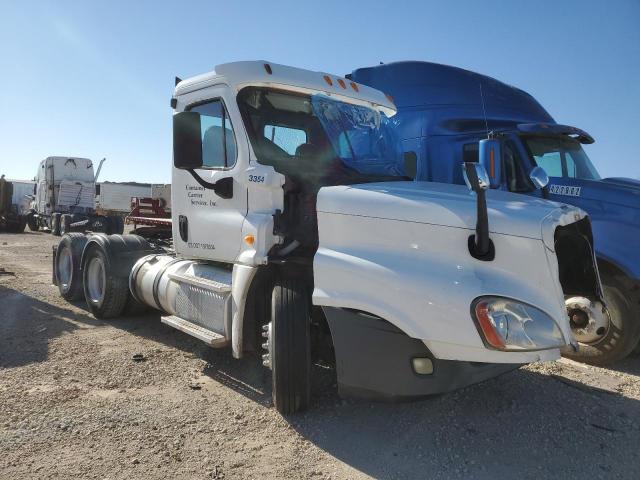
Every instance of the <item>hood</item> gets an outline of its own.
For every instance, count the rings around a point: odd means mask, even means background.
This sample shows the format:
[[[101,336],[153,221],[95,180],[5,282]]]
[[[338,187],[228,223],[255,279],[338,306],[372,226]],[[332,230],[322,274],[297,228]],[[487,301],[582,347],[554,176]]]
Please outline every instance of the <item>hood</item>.
[[[595,180],[575,179],[551,177],[549,185],[553,194],[553,185],[568,186],[580,186],[579,197],[597,202],[603,202],[635,209],[640,209],[640,181],[628,178],[607,178],[600,180]],[[572,201],[572,197],[565,197],[568,202]]]
[[[408,181],[377,183],[347,186],[325,187],[319,191],[317,212],[380,218],[437,225],[474,230],[476,225],[476,197],[465,186],[439,183]],[[550,216],[561,223],[568,223],[582,218],[587,215],[578,208],[533,197],[490,189],[487,193],[487,202],[489,217],[489,227],[491,233],[542,239],[543,220]]]

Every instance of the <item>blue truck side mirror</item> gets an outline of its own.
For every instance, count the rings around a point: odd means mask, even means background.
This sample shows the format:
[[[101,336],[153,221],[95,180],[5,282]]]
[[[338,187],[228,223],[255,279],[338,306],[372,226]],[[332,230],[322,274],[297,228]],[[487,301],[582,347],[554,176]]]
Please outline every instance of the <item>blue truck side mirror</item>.
[[[501,142],[496,139],[484,139],[479,141],[479,163],[484,166],[485,169],[488,174],[490,182],[490,188],[499,188],[502,180],[502,171]]]

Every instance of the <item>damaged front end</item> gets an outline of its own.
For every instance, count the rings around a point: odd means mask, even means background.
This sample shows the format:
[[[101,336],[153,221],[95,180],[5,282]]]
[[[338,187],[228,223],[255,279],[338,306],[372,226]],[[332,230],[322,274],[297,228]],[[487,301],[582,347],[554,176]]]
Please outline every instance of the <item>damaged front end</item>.
[[[609,315],[604,300],[603,291],[594,251],[592,230],[589,217],[585,217],[570,224],[558,226],[555,230],[553,237],[553,245],[557,258],[559,273],[559,280],[563,291],[573,337],[576,341],[583,344],[594,344],[606,336],[610,323]]]

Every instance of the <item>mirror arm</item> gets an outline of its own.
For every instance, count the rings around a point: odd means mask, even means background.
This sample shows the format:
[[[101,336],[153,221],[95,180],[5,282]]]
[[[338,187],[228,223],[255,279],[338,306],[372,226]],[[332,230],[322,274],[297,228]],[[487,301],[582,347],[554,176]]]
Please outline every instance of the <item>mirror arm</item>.
[[[476,222],[476,231],[475,235],[470,236],[468,240],[468,247],[471,254],[475,259],[486,261],[492,261],[495,256],[495,248],[489,236],[488,213],[485,189],[481,187],[479,178],[473,162],[467,162],[464,164],[467,177],[472,189],[476,194],[477,219]]]
[[[189,172],[199,185],[208,190],[213,190],[216,194],[222,198],[229,199],[233,197],[233,177],[226,177],[221,179],[214,183],[208,182],[200,177],[198,173],[193,169],[187,169],[188,173]]]

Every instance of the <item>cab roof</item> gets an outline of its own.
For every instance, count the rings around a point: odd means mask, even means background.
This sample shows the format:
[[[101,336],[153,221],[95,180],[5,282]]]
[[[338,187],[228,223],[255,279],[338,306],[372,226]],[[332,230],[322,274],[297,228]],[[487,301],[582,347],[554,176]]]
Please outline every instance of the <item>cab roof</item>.
[[[384,112],[388,117],[396,113],[396,108],[392,101],[383,92],[336,75],[296,68],[260,60],[261,61],[244,61],[222,64],[215,67],[215,71],[193,77],[179,82],[175,87],[174,98],[182,95],[220,83],[224,83],[238,91],[247,85],[291,87],[314,91],[321,92],[340,100],[358,103],[373,104]]]

